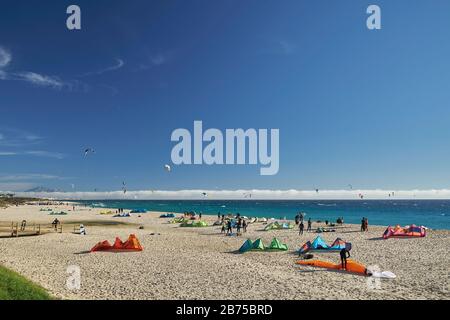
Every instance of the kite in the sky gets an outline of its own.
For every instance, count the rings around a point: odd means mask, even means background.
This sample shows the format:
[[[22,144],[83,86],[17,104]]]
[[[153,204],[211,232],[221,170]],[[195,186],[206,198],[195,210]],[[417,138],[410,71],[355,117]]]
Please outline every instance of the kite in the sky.
[[[126,194],[127,190],[126,191],[126,186],[125,182],[122,182],[122,189],[124,194]]]
[[[165,163],[164,167],[167,172],[170,172],[171,170],[171,169],[170,165],[166,164]]]
[[[84,151],[84,155],[85,157],[90,153],[95,153],[95,150],[91,148],[86,148]]]

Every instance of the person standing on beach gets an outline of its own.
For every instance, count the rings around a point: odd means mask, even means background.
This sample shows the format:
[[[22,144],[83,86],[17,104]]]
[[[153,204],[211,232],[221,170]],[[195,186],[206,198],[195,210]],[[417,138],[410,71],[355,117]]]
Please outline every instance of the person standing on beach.
[[[347,258],[350,258],[350,253],[347,248],[343,248],[340,252],[341,264],[342,269],[346,269],[347,267]]]
[[[298,225],[300,220],[300,216],[298,213],[295,217],[295,224]]]
[[[312,230],[312,222],[310,217],[308,220],[307,232],[311,232]]]
[[[218,212],[217,217],[219,221],[220,219],[220,212]]]
[[[242,224],[243,230],[243,232],[246,233],[247,231],[247,224],[245,220],[244,219]]]
[[[303,235],[304,227],[303,221],[301,221],[299,227],[299,235]]]
[[[227,227],[227,233],[225,234],[229,235],[232,235],[232,224],[231,220],[228,220]]]
[[[199,215],[199,220],[203,219],[202,218],[202,212],[200,212]]]
[[[242,222],[240,217],[237,222],[236,229],[237,227],[237,233],[238,237],[240,234],[241,226]]]
[[[368,218],[365,218],[364,227],[365,231],[368,231]]]
[[[225,227],[225,223],[222,219],[222,223],[221,234],[224,233],[225,233],[226,229]]]
[[[363,217],[361,221],[361,232],[365,231],[365,217]]]

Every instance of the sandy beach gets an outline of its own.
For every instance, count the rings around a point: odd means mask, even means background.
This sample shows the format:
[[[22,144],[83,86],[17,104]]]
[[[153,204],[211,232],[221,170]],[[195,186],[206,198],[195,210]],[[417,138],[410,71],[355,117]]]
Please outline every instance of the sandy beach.
[[[55,217],[39,209],[48,208],[66,211],[67,215],[57,217],[63,224],[63,233],[45,232],[38,236],[12,238],[0,237],[0,264],[12,269],[44,287],[57,298],[66,299],[282,299],[294,300],[315,299],[450,299],[450,230],[429,230],[426,238],[382,240],[381,236],[386,227],[370,227],[369,232],[361,233],[358,225],[345,225],[334,232],[320,234],[330,244],[337,236],[352,243],[351,258],[368,266],[378,265],[382,271],[387,270],[396,274],[396,279],[382,280],[378,290],[368,285],[368,277],[295,265],[297,251],[303,243],[316,237],[316,233],[305,233],[299,237],[297,229],[270,231],[263,231],[264,225],[260,223],[250,224],[247,233],[239,237],[227,237],[221,234],[218,226],[199,228],[182,228],[177,224],[169,224],[167,219],[158,218],[161,213],[154,212],[123,218],[117,218],[99,213],[108,209],[87,208],[77,206],[73,212],[71,205],[47,206],[25,205],[0,209],[0,221],[4,227],[12,221],[19,222],[25,219],[30,227],[33,223],[49,225]],[[113,242],[117,235],[124,240],[132,233],[136,234],[144,250],[140,252],[126,253],[88,252],[97,242],[105,240]],[[275,236],[290,247],[287,252],[248,252],[240,255],[237,251],[246,239],[262,238],[266,244]],[[66,289],[67,269],[71,264],[81,268],[81,289],[73,291]],[[339,253],[314,253],[314,257],[338,263]],[[83,222],[87,230],[87,236],[73,234],[73,226]],[[216,216],[203,216],[211,224],[216,220]]]

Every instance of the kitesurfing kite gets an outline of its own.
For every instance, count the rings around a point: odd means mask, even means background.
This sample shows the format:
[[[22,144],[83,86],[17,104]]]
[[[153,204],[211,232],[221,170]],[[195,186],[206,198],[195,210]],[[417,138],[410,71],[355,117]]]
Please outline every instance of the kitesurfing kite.
[[[166,164],[165,163],[164,167],[167,172],[171,172],[171,168],[170,165]]]
[[[127,190],[126,191],[126,186],[125,182],[122,182],[122,189],[124,194],[126,194]]]
[[[95,150],[91,148],[86,148],[84,151],[84,155],[85,157],[90,153],[95,153]]]

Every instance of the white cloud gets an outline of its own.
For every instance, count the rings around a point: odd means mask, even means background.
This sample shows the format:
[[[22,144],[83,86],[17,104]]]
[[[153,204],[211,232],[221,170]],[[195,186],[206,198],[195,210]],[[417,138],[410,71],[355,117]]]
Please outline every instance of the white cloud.
[[[100,75],[104,73],[113,71],[117,70],[121,68],[125,65],[124,61],[121,59],[116,59],[116,63],[113,65],[97,71],[90,72],[84,73],[86,74],[81,75],[81,77],[85,77],[89,76]]]
[[[13,156],[18,154],[15,152],[0,152],[0,156]]]
[[[150,191],[146,190],[142,191],[129,191],[125,194],[121,191],[97,192],[63,192],[41,193],[22,193],[22,195],[53,198],[58,199],[84,199],[88,200],[109,199],[132,199],[149,200],[153,199],[162,200],[200,200],[206,198],[201,194],[206,191],[208,200],[355,200],[359,199],[359,194],[364,194],[364,200],[389,199],[388,194],[394,190],[384,190],[380,189],[370,190],[322,190],[318,193],[314,190],[294,190],[289,190],[188,190],[168,191],[160,190]],[[432,189],[428,190],[395,190],[395,195],[394,199],[450,199],[450,189]],[[251,198],[244,197],[244,194],[252,194]]]
[[[7,182],[9,183],[0,183],[0,192],[13,192],[30,189],[36,186],[34,185],[36,184],[25,182],[21,182],[17,183],[13,182],[11,183]]]
[[[152,55],[148,58],[149,60],[148,62],[140,64],[138,68],[137,67],[137,71],[141,70],[145,70],[149,69],[153,67],[157,67],[165,64],[170,60],[172,59],[173,54],[171,53],[157,53],[159,54]]]
[[[5,67],[11,62],[12,58],[11,54],[6,50],[4,48],[0,47],[0,68],[4,68]],[[0,76],[1,78],[1,74]]]
[[[29,71],[12,72],[8,72],[1,70],[9,65],[13,58],[11,54],[7,51],[4,48],[0,47],[0,80],[9,81],[22,81],[27,82],[33,84],[37,86],[45,87],[49,87],[55,89],[60,89],[65,88],[71,90],[82,86],[78,81],[63,81],[55,76],[51,76]]]
[[[40,150],[35,150],[37,151],[26,151],[22,154],[29,155],[43,157],[54,158],[58,159],[62,159],[66,156],[64,154],[56,152],[52,152]]]
[[[159,55],[152,56],[151,59],[152,64],[158,66],[163,64],[167,61],[167,57],[166,56],[162,54],[157,54]]]
[[[7,175],[0,175],[0,181],[6,181],[10,182],[14,181],[33,180],[58,180],[63,179],[60,177],[55,175],[43,174],[16,174],[12,175],[11,174]]]
[[[48,76],[32,72],[20,72],[22,73],[17,73],[13,75],[13,79],[15,80],[19,80],[28,82],[38,86],[49,87],[59,89],[63,88],[66,84],[58,78],[56,77]]]
[[[2,127],[0,130],[0,146],[13,147],[29,147],[38,144],[42,142],[42,138],[34,134],[21,130],[6,127]]]

